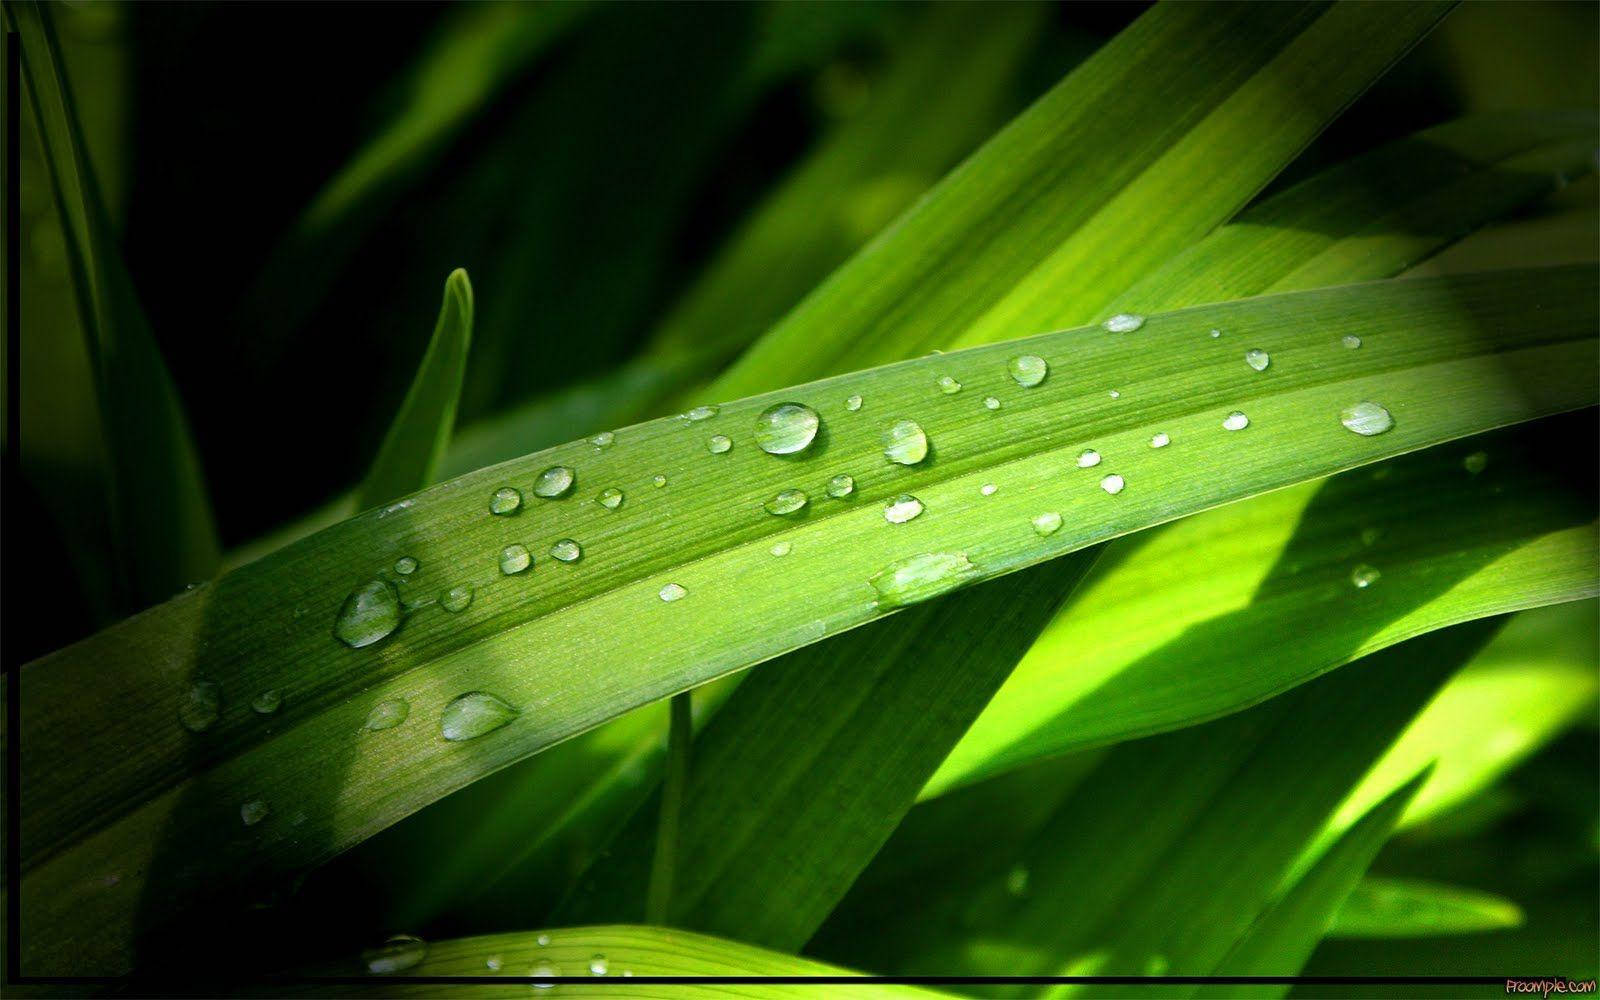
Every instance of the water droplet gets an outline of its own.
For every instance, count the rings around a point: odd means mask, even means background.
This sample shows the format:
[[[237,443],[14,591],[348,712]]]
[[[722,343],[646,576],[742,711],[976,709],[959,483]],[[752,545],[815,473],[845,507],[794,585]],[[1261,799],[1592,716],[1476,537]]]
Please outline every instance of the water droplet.
[[[1057,512],[1047,511],[1032,517],[1031,522],[1036,533],[1041,536],[1048,536],[1058,531],[1063,522],[1061,515]]]
[[[841,499],[850,495],[854,490],[854,482],[853,477],[847,474],[840,474],[832,477],[829,481],[826,488],[827,495],[832,498]]]
[[[264,800],[256,799],[242,804],[239,811],[242,823],[247,827],[255,825],[265,819],[270,810],[268,805]]]
[[[452,741],[462,741],[474,739],[504,726],[519,716],[520,712],[498,697],[485,692],[474,691],[457,696],[446,705],[441,715],[441,733],[444,739]]]
[[[503,516],[513,514],[522,504],[522,495],[517,489],[508,486],[497,489],[491,498],[489,509],[492,514]]]
[[[486,967],[491,971],[500,971],[503,967],[503,959],[498,955],[493,955],[486,958],[485,963]]]
[[[1015,382],[1026,388],[1036,387],[1044,381],[1048,373],[1048,365],[1044,358],[1034,355],[1019,355],[1008,360],[1008,371]]]
[[[1362,345],[1362,339],[1358,336],[1351,334],[1346,334],[1341,339],[1341,344],[1348,349],[1359,349]]]
[[[1364,401],[1344,408],[1340,413],[1340,420],[1345,428],[1361,436],[1372,436],[1384,433],[1393,427],[1393,419],[1388,410],[1380,404]]]
[[[1362,529],[1360,536],[1363,545],[1369,547],[1377,542],[1382,536],[1382,530],[1376,527],[1367,527]]]
[[[402,724],[408,718],[410,707],[406,700],[396,698],[384,700],[373,707],[366,718],[362,729],[375,732],[393,728]]]
[[[551,499],[563,496],[571,489],[574,481],[574,474],[571,468],[564,466],[553,466],[541,472],[535,482],[533,493],[542,498]]]
[[[1488,457],[1485,451],[1477,451],[1465,457],[1463,461],[1463,468],[1472,475],[1476,475],[1484,471],[1488,462]]]
[[[1112,473],[1106,476],[1102,479],[1100,484],[1102,489],[1108,494],[1115,495],[1121,492],[1125,486],[1124,478],[1120,475]]]
[[[723,454],[728,452],[732,446],[732,442],[730,438],[724,435],[719,434],[709,438],[707,444],[708,451],[713,454]]]
[[[1076,461],[1079,468],[1091,468],[1100,464],[1102,459],[1100,454],[1094,449],[1086,449],[1078,456]]]
[[[396,560],[393,569],[399,575],[404,576],[408,576],[414,573],[419,567],[419,562],[414,558],[408,556],[404,556]]]
[[[597,449],[604,449],[613,443],[615,436],[613,432],[609,431],[604,431],[595,435],[589,439],[591,444]]]
[[[871,577],[869,582],[878,594],[879,609],[888,609],[912,604],[938,596],[955,588],[978,574],[978,568],[969,561],[965,553],[928,553],[915,556],[893,564]]]
[[[335,637],[352,648],[361,648],[379,641],[393,632],[401,623],[402,611],[397,593],[387,581],[374,579],[353,591],[347,596],[338,613],[333,631]]]
[[[580,559],[582,555],[581,547],[575,540],[568,538],[559,540],[553,544],[550,550],[550,556],[564,563],[571,563]]]
[[[847,410],[852,412],[860,410],[863,402],[861,395],[851,395],[845,402],[845,406]]]
[[[1136,314],[1122,313],[1111,317],[1104,321],[1103,327],[1110,332],[1120,333],[1137,331],[1145,324],[1145,317]]]
[[[944,375],[939,378],[937,383],[942,393],[949,395],[958,394],[962,389],[962,384],[954,378],[948,375]]]
[[[884,454],[889,461],[904,465],[914,465],[920,462],[926,457],[928,449],[928,440],[920,425],[911,420],[899,420],[886,431],[884,439],[885,443]]]
[[[1270,363],[1270,357],[1266,351],[1259,349],[1251,349],[1245,353],[1245,361],[1247,365],[1257,372],[1265,371]]]
[[[718,411],[718,407],[709,405],[692,408],[684,414],[684,418],[692,422],[697,422],[705,420],[716,415]]]
[[[1219,329],[1211,329],[1209,332],[1209,336],[1214,339],[1219,338],[1222,334]]]
[[[536,938],[536,944],[541,947],[544,947],[549,945],[551,941],[550,935],[546,933],[540,933]]]
[[[991,411],[995,411],[1001,408],[1001,401],[996,397],[990,396],[985,398],[983,402],[985,407]]]
[[[886,504],[884,508],[884,517],[890,523],[897,524],[904,523],[917,517],[923,512],[924,506],[918,498],[909,494],[901,494]]]
[[[661,588],[658,595],[663,602],[674,602],[686,596],[688,590],[676,583],[668,583]]]
[[[1113,389],[1108,392],[1108,395],[1112,400],[1119,399],[1121,394],[1118,390]]]
[[[521,544],[514,543],[503,548],[499,556],[499,566],[502,573],[506,575],[515,575],[528,569],[532,563],[532,557],[527,548]]]
[[[820,418],[816,412],[804,404],[786,402],[769,407],[758,416],[755,427],[755,436],[759,447],[768,454],[781,455],[798,453],[809,447],[815,438],[820,426]]]
[[[547,980],[560,976],[560,971],[558,967],[548,962],[542,962],[530,969],[530,977]],[[556,985],[553,981],[541,981],[532,983],[533,989],[550,989]]]
[[[362,958],[370,972],[376,974],[393,974],[409,970],[421,964],[426,955],[428,945],[421,939],[412,935],[397,935],[390,938],[380,947],[363,951]]]
[[[1165,447],[1170,443],[1170,438],[1168,434],[1164,432],[1158,432],[1150,438],[1149,447],[1158,449]]]
[[[806,506],[808,498],[804,492],[796,489],[788,489],[780,492],[763,504],[764,508],[769,514],[780,515],[788,515],[796,513]]]
[[[209,729],[219,719],[221,703],[221,690],[219,685],[210,680],[202,680],[193,684],[180,701],[178,712],[179,719],[184,728],[192,732],[200,733]]]
[[[1381,574],[1379,570],[1368,564],[1363,563],[1356,566],[1352,571],[1350,577],[1351,582],[1357,589],[1366,589],[1380,578]]]
[[[255,713],[263,715],[270,715],[278,710],[282,702],[281,692],[277,689],[268,689],[255,696],[251,703],[251,708]]]
[[[1006,880],[1006,889],[1008,894],[1014,897],[1020,897],[1026,894],[1029,882],[1029,870],[1021,864],[1015,866],[1008,872]]]
[[[590,959],[588,968],[591,975],[596,976],[606,976],[609,968],[606,958],[603,954],[596,954]]]
[[[790,542],[786,541],[778,541],[771,546],[770,552],[773,556],[780,557],[785,556],[791,552],[792,546]]]
[[[658,474],[653,477],[653,483],[655,487],[660,488],[667,486],[667,477],[660,474]]]
[[[1225,418],[1222,424],[1225,430],[1236,431],[1246,428],[1249,424],[1249,419],[1242,411],[1234,411]]]
[[[446,611],[452,613],[459,613],[467,609],[471,604],[475,595],[474,588],[468,584],[460,584],[450,588],[439,596],[439,604]]]
[[[984,496],[992,496],[997,490],[997,485],[990,483],[984,484],[980,487],[980,494]]]
[[[597,502],[608,510],[616,510],[621,506],[624,500],[624,493],[618,488],[606,488],[599,496]]]

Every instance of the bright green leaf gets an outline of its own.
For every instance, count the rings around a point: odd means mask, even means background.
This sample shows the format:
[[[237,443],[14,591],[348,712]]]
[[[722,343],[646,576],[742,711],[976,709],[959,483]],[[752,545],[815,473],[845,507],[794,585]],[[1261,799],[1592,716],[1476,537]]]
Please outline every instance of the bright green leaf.
[[[1429,937],[1499,930],[1521,926],[1523,912],[1514,902],[1497,895],[1461,887],[1416,880],[1375,877],[1369,876],[1357,884],[1338,912],[1328,932],[1329,936],[1349,938],[1391,937]],[[1358,827],[1353,827],[1343,837],[1355,836]]]

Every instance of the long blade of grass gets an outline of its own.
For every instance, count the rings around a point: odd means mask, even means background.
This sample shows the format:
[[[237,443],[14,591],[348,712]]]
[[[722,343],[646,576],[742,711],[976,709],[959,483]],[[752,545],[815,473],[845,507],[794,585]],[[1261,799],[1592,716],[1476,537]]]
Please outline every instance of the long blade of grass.
[[[1386,938],[1431,937],[1484,932],[1514,928],[1523,924],[1523,912],[1514,902],[1499,895],[1468,888],[1420,880],[1369,876],[1358,883],[1339,909],[1326,933],[1337,938]],[[1353,826],[1345,837],[1353,835],[1357,828]]]

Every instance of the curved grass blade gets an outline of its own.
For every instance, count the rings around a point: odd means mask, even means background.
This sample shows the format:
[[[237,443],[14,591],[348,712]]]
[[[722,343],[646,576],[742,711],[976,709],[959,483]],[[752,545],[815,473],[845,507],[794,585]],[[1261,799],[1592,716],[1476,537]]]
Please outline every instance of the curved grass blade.
[[[404,400],[357,495],[355,510],[365,510],[417,491],[435,482],[435,470],[451,436],[471,339],[473,316],[473,292],[466,272],[458,268],[447,277],[442,306],[426,352]]]
[[[218,564],[219,546],[201,464],[175,387],[122,262],[84,144],[82,131],[48,10],[29,0],[5,8],[19,35],[23,73],[62,226],[82,329],[88,344],[109,463],[107,489],[117,544],[114,567],[121,578],[124,603],[136,609],[166,598],[189,584],[211,576]]]
[[[1215,505],[1489,428],[1594,403],[1595,274],[1577,268],[1365,285],[1257,299],[1151,317],[1135,336],[1076,330],[905,363],[724,405],[709,420],[667,419],[620,431],[610,445],[580,442],[470,475],[351,520],[22,670],[25,902],[30,966],[126,967],[136,919],[149,930],[201,891],[241,885],[325,858],[466,782],[631,709],[875,618],[908,602]],[[764,454],[751,437],[759,413],[795,399],[824,414],[818,441],[796,459]],[[374,645],[350,649],[333,636],[343,605],[382,609],[388,587],[406,601],[405,624]],[[442,740],[441,721],[452,700],[475,691],[495,695],[504,726],[472,741]],[[883,433],[892,422],[915,415],[932,439],[931,456],[913,468],[884,461]],[[1264,378],[1202,333],[1215,326],[1248,331],[1279,360]],[[1379,436],[1355,435],[1339,424],[1340,408],[1370,398],[1390,408],[1395,426]],[[1027,351],[1054,364],[1042,386],[1022,389],[1007,374],[1008,359]],[[259,799],[278,816],[220,844],[211,833]],[[411,724],[366,733],[367,714],[394,698],[409,703]],[[218,718],[198,735],[178,725],[181,711],[219,694]],[[779,491],[803,486],[816,499],[794,517],[763,512]],[[501,574],[497,560],[515,542],[541,559],[532,573]],[[926,513],[902,524],[886,523],[885,503],[914,494]],[[535,495],[534,483],[563,483],[552,467],[576,468],[574,487],[558,500]],[[490,514],[491,497],[504,486],[525,492],[514,517]],[[283,708],[266,724],[248,705],[261,691],[280,690]],[[853,499],[831,500],[823,486],[844,470],[858,477]],[[1044,510],[1061,513],[1062,528],[1042,538],[1031,521]],[[582,557],[570,563],[548,553],[560,539],[579,539]],[[1078,469],[1075,456],[1092,446],[1112,460],[1105,468]],[[1235,407],[1250,411],[1251,427],[1231,432],[1221,425]],[[707,438],[723,431],[737,439],[727,454],[708,453]],[[125,876],[118,894],[93,888],[110,867]],[[1159,429],[1184,446],[1153,452],[1145,442]],[[627,496],[615,511],[594,499],[612,486]],[[1127,478],[1115,496],[1099,483],[1111,471]],[[1360,353],[1337,346],[1345,333],[1365,339]],[[968,387],[955,395],[938,389],[942,374]],[[414,574],[393,569],[402,556],[419,562]],[[985,392],[1005,400],[998,412],[981,404]],[[74,927],[103,927],[88,945]]]
[[[1369,876],[1358,883],[1338,911],[1327,932],[1329,936],[1343,938],[1387,938],[1428,937],[1485,932],[1520,927],[1525,916],[1514,902],[1498,895],[1467,888],[1419,880]],[[1345,836],[1355,835],[1355,826]]]

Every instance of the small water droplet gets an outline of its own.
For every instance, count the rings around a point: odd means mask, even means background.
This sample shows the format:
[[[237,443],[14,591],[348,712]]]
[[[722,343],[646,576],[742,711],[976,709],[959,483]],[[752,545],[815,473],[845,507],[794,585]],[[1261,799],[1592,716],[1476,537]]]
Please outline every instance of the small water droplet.
[[[692,422],[697,422],[705,420],[716,415],[718,411],[718,407],[709,405],[692,408],[684,414],[684,418]]]
[[[991,396],[987,396],[983,402],[985,407],[991,411],[995,411],[1001,408],[1001,402],[997,397]]]
[[[1465,457],[1463,461],[1463,468],[1472,475],[1477,475],[1485,469],[1488,463],[1488,457],[1485,451],[1477,451]]]
[[[615,436],[613,432],[609,431],[603,431],[590,438],[590,443],[597,449],[604,449],[613,443]]]
[[[553,466],[540,473],[535,482],[533,492],[541,498],[552,499],[563,496],[572,488],[574,481],[574,474],[571,468],[564,466]]]
[[[897,524],[904,523],[917,517],[923,512],[924,506],[918,498],[909,494],[902,494],[887,503],[884,508],[884,517],[890,523]]]
[[[373,707],[366,718],[362,729],[375,732],[390,729],[401,725],[408,717],[410,708],[409,703],[402,699],[395,698],[382,701]]]
[[[549,980],[560,976],[560,971],[558,967],[548,962],[543,962],[534,966],[530,971],[530,977],[543,980]],[[532,983],[532,988],[540,990],[553,988],[556,984],[551,981],[541,981]]]
[[[1100,484],[1102,489],[1108,494],[1115,495],[1121,492],[1125,486],[1124,478],[1120,475],[1112,473],[1106,476],[1102,479]]]
[[[1363,545],[1369,547],[1377,542],[1382,536],[1382,530],[1376,527],[1367,527],[1362,529],[1360,536]]]
[[[980,488],[980,494],[987,497],[994,495],[997,491],[997,486],[991,482],[987,484],[983,484]]]
[[[796,513],[806,506],[808,499],[804,492],[796,489],[787,489],[780,492],[764,503],[764,509],[770,514],[783,516]]]
[[[504,516],[512,514],[521,507],[522,495],[517,489],[508,486],[497,489],[491,498],[489,509],[492,514]]]
[[[514,575],[525,571],[532,565],[532,557],[527,548],[521,544],[514,543],[502,548],[499,557],[499,567],[503,575]]]
[[[621,506],[624,500],[624,495],[621,490],[613,487],[603,490],[596,501],[608,510],[616,510]]]
[[[942,393],[949,395],[958,394],[962,389],[962,384],[954,378],[948,375],[943,375],[938,379],[937,383]]]
[[[282,699],[281,691],[277,689],[269,689],[258,694],[252,699],[251,708],[256,714],[269,715],[277,711],[281,705]]]
[[[1108,392],[1108,395],[1112,400],[1119,399],[1121,394],[1118,390],[1113,389]]]
[[[624,969],[621,974],[624,977],[632,977],[634,974],[632,970]]]
[[[452,741],[471,740],[503,727],[518,717],[520,712],[498,697],[485,692],[473,691],[457,696],[446,705],[441,715],[441,733],[444,739]]]
[[[1350,581],[1357,589],[1366,589],[1378,580],[1381,575],[1380,571],[1371,565],[1362,563],[1356,566],[1351,572]]]
[[[1026,354],[1011,358],[1007,365],[1009,374],[1016,383],[1025,388],[1036,387],[1044,381],[1048,374],[1048,365],[1044,358],[1034,355]]]
[[[724,435],[714,435],[708,439],[707,446],[708,451],[713,454],[723,454],[729,452],[732,446],[732,442],[730,438]]]
[[[582,555],[581,546],[575,540],[568,538],[559,540],[553,544],[550,550],[550,556],[564,563],[571,563],[579,560]]]
[[[1113,316],[1104,321],[1103,327],[1110,332],[1120,333],[1138,331],[1145,323],[1145,318],[1137,314],[1122,313]]]
[[[1362,345],[1362,339],[1358,336],[1351,334],[1346,334],[1341,339],[1341,344],[1348,349],[1359,349]]]
[[[369,972],[376,974],[393,974],[409,970],[421,964],[427,953],[427,944],[416,936],[403,934],[390,937],[381,947],[363,951],[362,958]]]
[[[1170,438],[1168,434],[1164,432],[1159,432],[1152,436],[1149,442],[1149,447],[1157,449],[1165,447],[1170,443]]]
[[[1270,364],[1270,357],[1266,351],[1259,349],[1249,349],[1245,355],[1245,362],[1249,367],[1258,372],[1266,370]]]
[[[498,955],[493,955],[486,958],[485,963],[486,967],[491,971],[500,971],[503,967],[503,959]]]
[[[878,605],[881,610],[909,605],[938,596],[951,590],[977,575],[979,571],[968,559],[965,553],[928,553],[915,556],[892,564],[871,577],[869,582],[878,594]]]
[[[660,474],[658,474],[653,477],[653,483],[655,487],[660,488],[667,486],[667,477]]]
[[[756,418],[755,437],[759,447],[768,454],[785,455],[801,452],[811,445],[817,434],[821,423],[819,415],[808,406],[799,403],[785,402],[769,407]]]
[[[1214,339],[1219,338],[1222,334],[1219,329],[1211,329],[1209,332],[1209,336]]]
[[[333,631],[335,637],[352,648],[361,648],[379,641],[393,632],[401,623],[402,611],[397,593],[387,581],[373,579],[347,595],[338,613]]]
[[[861,395],[852,395],[846,399],[845,404],[846,409],[852,412],[860,410],[863,402]]]
[[[661,588],[658,595],[663,602],[674,602],[686,596],[687,590],[682,586],[676,583],[668,583]]]
[[[551,941],[550,935],[546,933],[540,933],[536,938],[536,944],[541,947],[544,947],[549,945]]]
[[[221,698],[221,687],[213,681],[203,680],[194,683],[181,698],[178,711],[179,720],[185,729],[195,733],[201,733],[212,727],[220,716]]]
[[[1059,529],[1063,522],[1061,515],[1054,511],[1047,511],[1034,516],[1031,520],[1032,525],[1036,533],[1042,537],[1051,535]]]
[[[603,976],[607,975],[609,968],[606,958],[603,954],[597,954],[592,956],[589,962],[589,971],[592,976]]]
[[[792,546],[790,542],[786,541],[778,541],[772,545],[769,551],[773,556],[780,557],[785,556],[791,552]]]
[[[1100,454],[1095,449],[1085,449],[1077,458],[1076,462],[1078,467],[1086,469],[1099,465],[1102,459]]]
[[[419,567],[418,561],[414,558],[407,556],[403,556],[396,560],[393,569],[399,575],[404,576],[408,576],[414,573]]]
[[[1026,894],[1029,883],[1029,870],[1021,864],[1015,866],[1008,872],[1006,880],[1006,889],[1008,894],[1014,897],[1020,897]]]
[[[256,799],[242,804],[239,811],[242,823],[245,827],[253,826],[265,819],[270,810],[268,805],[264,800]]]
[[[847,474],[840,474],[832,477],[829,481],[826,488],[827,495],[832,498],[841,499],[850,495],[854,490],[854,482],[853,477]]]
[[[1236,431],[1246,428],[1249,424],[1249,419],[1242,411],[1234,411],[1225,418],[1222,424],[1225,430]]]
[[[473,601],[475,594],[474,588],[468,584],[460,584],[450,588],[440,595],[439,604],[446,611],[452,613],[459,613],[467,609]]]
[[[1361,436],[1372,436],[1384,433],[1393,427],[1393,418],[1387,409],[1381,405],[1373,402],[1363,401],[1344,408],[1340,413],[1340,421],[1345,428]]]
[[[914,465],[919,463],[926,457],[928,450],[927,436],[917,422],[910,420],[899,420],[886,431],[884,439],[885,443],[884,454],[889,461],[904,465]]]

